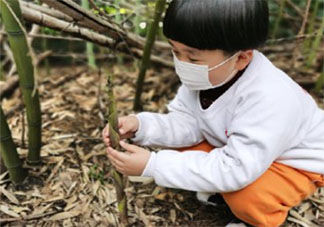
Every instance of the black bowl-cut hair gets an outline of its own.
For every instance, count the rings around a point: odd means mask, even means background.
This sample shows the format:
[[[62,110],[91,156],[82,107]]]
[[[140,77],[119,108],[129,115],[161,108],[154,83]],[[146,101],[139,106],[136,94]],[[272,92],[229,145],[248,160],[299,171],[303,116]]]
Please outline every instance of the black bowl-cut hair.
[[[163,25],[163,33],[169,39],[177,41],[191,47],[203,50],[214,50],[218,49],[228,53],[233,53],[241,50],[254,49],[263,44],[266,40],[268,35],[269,19],[269,12],[267,0],[173,0],[169,5],[164,18]]]

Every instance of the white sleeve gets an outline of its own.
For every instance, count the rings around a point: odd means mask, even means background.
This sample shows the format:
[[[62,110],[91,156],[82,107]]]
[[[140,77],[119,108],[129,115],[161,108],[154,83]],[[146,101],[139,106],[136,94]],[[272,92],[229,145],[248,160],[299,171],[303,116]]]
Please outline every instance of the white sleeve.
[[[182,86],[179,90],[175,98],[168,106],[169,112],[168,114],[164,114],[145,112],[136,115],[139,121],[139,128],[132,140],[137,144],[149,146],[175,147],[184,147],[196,144],[203,140],[203,136],[199,129],[196,118],[193,116],[192,105],[194,105],[192,99],[193,94]]]
[[[282,97],[281,99],[269,99],[266,97],[248,97],[252,100],[246,100],[239,104],[235,110],[228,132],[229,137],[226,146],[215,149],[209,153],[198,151],[179,152],[172,150],[163,150],[157,153],[152,153],[151,157],[146,167],[143,172],[142,176],[150,176],[154,178],[156,183],[160,186],[205,192],[227,192],[239,190],[253,182],[264,173],[282,152],[286,150],[291,143],[298,143],[298,133],[303,109],[295,98]]]

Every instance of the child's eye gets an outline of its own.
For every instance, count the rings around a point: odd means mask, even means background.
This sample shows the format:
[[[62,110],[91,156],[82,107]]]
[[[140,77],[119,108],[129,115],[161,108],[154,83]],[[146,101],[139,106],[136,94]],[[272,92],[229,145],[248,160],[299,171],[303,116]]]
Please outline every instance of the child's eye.
[[[193,59],[189,58],[189,61],[192,62],[199,62],[199,60],[197,59]]]
[[[174,51],[173,49],[173,53],[177,56],[179,55],[179,52],[178,51]]]

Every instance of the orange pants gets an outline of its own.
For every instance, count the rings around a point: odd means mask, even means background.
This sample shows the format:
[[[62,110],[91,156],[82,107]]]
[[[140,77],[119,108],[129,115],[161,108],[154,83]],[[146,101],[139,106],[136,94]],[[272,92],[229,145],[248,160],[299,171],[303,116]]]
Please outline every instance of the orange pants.
[[[234,215],[245,222],[254,226],[267,226],[271,227],[283,224],[288,214],[289,209],[297,205],[315,192],[317,187],[324,187],[324,176],[322,175],[299,170],[279,163],[274,162],[266,172],[254,182],[242,189],[238,191],[226,193],[221,193],[225,201],[229,206]],[[180,151],[201,150],[209,153],[214,147],[205,142],[204,142],[193,147],[180,149]]]

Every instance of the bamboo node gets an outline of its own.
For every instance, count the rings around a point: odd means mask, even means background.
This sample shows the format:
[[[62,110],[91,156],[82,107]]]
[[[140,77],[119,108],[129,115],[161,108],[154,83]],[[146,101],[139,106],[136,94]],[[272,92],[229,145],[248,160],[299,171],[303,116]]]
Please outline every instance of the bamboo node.
[[[19,36],[24,35],[24,32],[20,31],[7,31],[7,34],[11,36]]]

